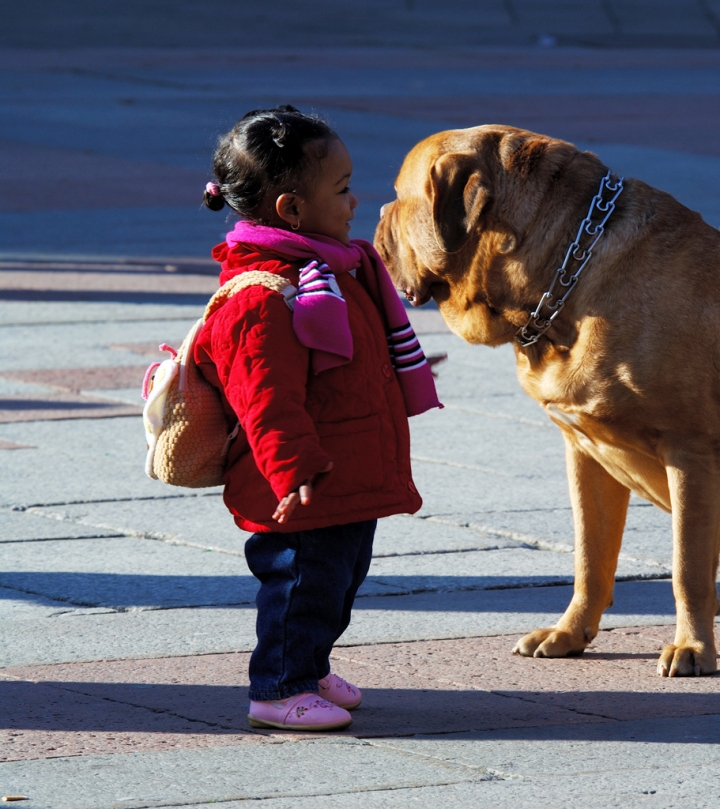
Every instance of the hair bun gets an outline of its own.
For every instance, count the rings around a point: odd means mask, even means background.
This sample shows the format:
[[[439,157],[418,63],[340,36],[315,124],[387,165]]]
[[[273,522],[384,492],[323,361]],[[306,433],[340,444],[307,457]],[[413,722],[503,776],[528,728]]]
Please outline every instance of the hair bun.
[[[225,204],[224,198],[218,184],[209,181],[206,185],[203,196],[203,202],[210,210],[217,211],[221,210]]]

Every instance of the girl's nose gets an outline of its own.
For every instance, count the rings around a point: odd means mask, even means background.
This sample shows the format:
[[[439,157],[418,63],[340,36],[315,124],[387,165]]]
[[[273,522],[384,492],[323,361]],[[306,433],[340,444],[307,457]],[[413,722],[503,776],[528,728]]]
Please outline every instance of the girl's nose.
[[[351,207],[353,210],[358,206],[359,202],[358,198],[353,194],[351,192],[351,199],[350,203]]]

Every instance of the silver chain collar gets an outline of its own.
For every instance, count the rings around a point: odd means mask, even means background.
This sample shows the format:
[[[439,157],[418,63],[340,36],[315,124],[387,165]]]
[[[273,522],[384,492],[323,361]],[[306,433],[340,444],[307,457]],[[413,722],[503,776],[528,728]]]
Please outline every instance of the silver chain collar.
[[[568,249],[561,267],[557,270],[549,289],[544,294],[528,321],[516,334],[516,340],[525,347],[535,344],[552,325],[578,281],[580,275],[592,256],[592,250],[604,233],[606,224],[614,210],[616,201],[623,190],[624,177],[618,178],[609,171],[601,181],[598,192],[594,197],[585,218],[581,223],[574,241]],[[568,265],[571,259],[579,264],[573,275],[568,276]],[[561,297],[554,297],[553,293],[558,282],[565,290]],[[587,242],[586,246],[580,247],[583,240]]]

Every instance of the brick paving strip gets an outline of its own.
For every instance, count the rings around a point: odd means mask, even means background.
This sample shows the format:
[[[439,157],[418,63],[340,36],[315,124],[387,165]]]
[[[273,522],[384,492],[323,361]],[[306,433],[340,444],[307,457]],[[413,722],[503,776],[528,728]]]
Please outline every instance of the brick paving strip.
[[[85,418],[106,418],[139,415],[142,411],[141,404],[133,405],[115,403],[82,393],[88,390],[116,390],[134,388],[140,390],[146,365],[90,368],[80,368],[0,371],[1,378],[55,389],[46,393],[35,393],[31,395],[8,395],[0,397],[0,423],[10,423]],[[11,449],[16,447],[0,445],[0,449]]]
[[[140,388],[146,364],[135,366],[126,366],[83,368],[48,369],[32,370],[8,371],[0,371],[0,377],[30,384],[42,385],[76,393],[85,390]],[[159,354],[157,344],[154,344],[154,354]]]
[[[510,652],[518,635],[337,648],[333,654],[333,669],[364,689],[364,704],[354,715],[354,724],[340,736],[375,738],[593,723],[618,723],[631,720],[710,715],[717,713],[718,677],[663,680],[655,674],[655,662],[662,647],[673,639],[672,626],[603,630],[581,659],[538,660],[514,656]],[[0,761],[140,751],[223,746],[309,738],[309,734],[275,733],[249,730],[246,718],[248,653],[13,667],[0,671]]]

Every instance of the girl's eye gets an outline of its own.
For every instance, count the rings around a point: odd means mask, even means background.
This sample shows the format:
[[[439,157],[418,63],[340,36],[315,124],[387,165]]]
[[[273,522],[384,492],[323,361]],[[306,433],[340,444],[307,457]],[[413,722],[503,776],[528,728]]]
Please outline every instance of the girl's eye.
[[[346,186],[345,189],[344,187],[340,193],[345,194],[350,192],[350,186]]]

